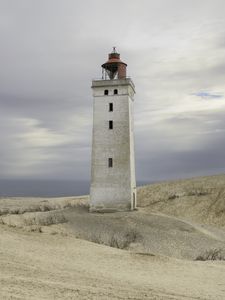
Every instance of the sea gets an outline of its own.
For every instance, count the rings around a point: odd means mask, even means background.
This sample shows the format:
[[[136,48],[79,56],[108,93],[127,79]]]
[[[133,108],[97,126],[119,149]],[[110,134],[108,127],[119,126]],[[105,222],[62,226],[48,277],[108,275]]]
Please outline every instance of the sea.
[[[90,191],[90,181],[82,181],[54,180],[28,180],[6,179],[0,179],[0,197],[56,197],[71,196],[88,195]],[[147,182],[142,181],[137,182],[137,186],[147,184]]]
[[[0,180],[0,197],[51,197],[74,196],[85,195],[89,194],[89,189],[90,183],[87,181],[79,181],[57,180],[22,180],[8,179],[6,180]]]

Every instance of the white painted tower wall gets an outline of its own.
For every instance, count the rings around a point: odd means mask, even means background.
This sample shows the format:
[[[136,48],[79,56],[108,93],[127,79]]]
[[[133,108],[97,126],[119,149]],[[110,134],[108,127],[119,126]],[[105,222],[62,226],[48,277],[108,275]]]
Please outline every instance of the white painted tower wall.
[[[93,118],[92,164],[91,175],[90,206],[90,211],[114,211],[133,210],[136,206],[136,185],[135,172],[134,149],[133,122],[133,118],[134,84],[130,78],[121,79],[95,80],[92,83],[94,101]],[[108,161],[109,157],[113,159],[113,166],[109,168]],[[113,129],[109,129],[109,120],[113,121]],[[109,111],[109,103],[113,103],[113,111]],[[105,90],[108,90],[108,95],[105,95]],[[118,94],[113,93],[117,88]]]

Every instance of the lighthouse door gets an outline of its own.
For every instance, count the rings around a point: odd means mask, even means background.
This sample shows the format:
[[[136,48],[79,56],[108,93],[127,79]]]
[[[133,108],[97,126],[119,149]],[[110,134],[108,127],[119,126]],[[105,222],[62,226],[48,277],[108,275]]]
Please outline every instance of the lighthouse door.
[[[136,207],[136,200],[135,193],[133,193],[133,209],[137,208]]]

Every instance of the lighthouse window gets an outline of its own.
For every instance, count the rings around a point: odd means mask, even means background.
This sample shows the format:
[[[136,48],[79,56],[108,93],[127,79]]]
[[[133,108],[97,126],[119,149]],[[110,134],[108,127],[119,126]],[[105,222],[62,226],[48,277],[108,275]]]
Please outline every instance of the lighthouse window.
[[[108,165],[109,169],[111,167],[113,167],[113,159],[112,158],[108,158]]]
[[[116,89],[114,89],[114,94],[118,94],[118,90]]]
[[[108,95],[109,90],[108,92],[108,90],[104,90],[104,95]]]
[[[109,103],[109,110],[110,112],[113,111],[113,103]]]
[[[113,129],[113,121],[111,119],[109,122],[109,129]]]

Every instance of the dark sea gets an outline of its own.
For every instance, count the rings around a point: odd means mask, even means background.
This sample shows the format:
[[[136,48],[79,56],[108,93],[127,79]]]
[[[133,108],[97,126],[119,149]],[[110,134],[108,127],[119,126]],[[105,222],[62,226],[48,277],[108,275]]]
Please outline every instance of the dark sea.
[[[0,180],[0,197],[30,197],[52,197],[71,196],[75,196],[89,194],[89,181],[74,181],[52,180]]]
[[[51,197],[74,196],[85,195],[89,194],[90,185],[90,181],[74,181],[52,180],[0,180],[0,197]],[[138,182],[137,185],[148,184],[145,182]]]

